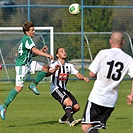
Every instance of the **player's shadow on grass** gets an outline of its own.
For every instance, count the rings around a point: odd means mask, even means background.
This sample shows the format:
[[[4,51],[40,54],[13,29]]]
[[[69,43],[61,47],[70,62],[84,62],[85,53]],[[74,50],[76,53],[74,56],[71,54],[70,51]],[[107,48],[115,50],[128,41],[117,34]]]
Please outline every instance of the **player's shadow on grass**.
[[[8,128],[13,127],[19,127],[28,126],[32,126],[33,125],[34,126],[46,124],[51,124],[49,125],[57,124],[59,122],[57,121],[46,121],[44,122],[33,123],[27,124],[25,124],[21,125],[23,124],[19,125],[20,124],[16,125],[9,125]]]
[[[43,122],[40,122],[32,125],[36,125],[47,124],[53,124],[51,125],[58,123],[58,121],[47,121]]]
[[[9,92],[9,90],[4,89],[0,89],[1,92],[7,92],[5,91]]]

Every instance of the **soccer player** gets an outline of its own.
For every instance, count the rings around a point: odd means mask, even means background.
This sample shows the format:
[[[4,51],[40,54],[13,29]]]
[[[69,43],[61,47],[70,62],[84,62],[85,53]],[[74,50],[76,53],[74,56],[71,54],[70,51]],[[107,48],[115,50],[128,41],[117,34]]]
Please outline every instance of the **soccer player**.
[[[32,56],[38,56],[36,55],[44,56],[50,59],[53,59],[53,56],[46,53],[47,49],[47,47],[44,47],[40,50],[36,48],[35,44],[32,39],[34,37],[35,33],[35,31],[34,26],[32,22],[25,22],[23,26],[23,31],[25,35],[23,37],[19,46],[18,51],[18,56],[16,62],[15,68],[16,72],[16,86],[10,91],[4,104],[0,106],[0,114],[2,119],[5,120],[5,114],[9,105],[14,99],[18,93],[22,90],[26,76],[26,75],[28,72],[32,72],[39,71],[40,78],[44,77],[44,75],[46,75],[49,69],[49,66],[42,63],[36,61],[32,61]],[[32,88],[30,88],[34,93],[38,94],[38,92],[35,87],[29,86]],[[37,79],[38,82],[41,79]]]
[[[70,125],[71,127],[74,126],[80,122],[81,122],[81,119],[74,120],[73,115],[75,113],[80,110],[80,107],[77,101],[73,95],[68,91],[66,87],[68,80],[70,74],[74,74],[78,79],[83,80],[87,82],[89,82],[89,79],[78,72],[79,71],[75,69],[74,65],[69,63],[66,61],[67,55],[67,54],[64,48],[63,47],[59,47],[56,52],[56,56],[58,59],[53,63],[50,66],[49,72],[52,73],[53,69],[58,65],[60,66],[60,69],[57,70],[53,73],[52,78],[51,85],[50,87],[51,93],[55,100],[57,100],[62,106],[65,112],[65,113],[60,120],[59,118],[59,123],[64,124],[66,123]]]
[[[37,86],[40,81],[45,77],[47,77],[47,73],[49,68],[49,66],[41,62],[38,63],[42,66],[43,66],[44,70],[42,69],[41,71],[39,70],[38,74],[35,78],[33,82],[29,85],[29,89],[33,91],[33,93],[37,94],[35,95],[40,95],[39,91],[37,90]],[[32,74],[33,74],[38,70],[36,70],[38,67],[35,68],[36,64],[36,61],[32,61],[31,66],[32,66],[30,72]],[[49,47],[45,46],[40,50],[42,51],[46,53],[47,53],[48,49],[48,48]]]
[[[118,95],[118,90],[120,82],[121,82],[126,74],[128,74],[132,79],[133,77],[133,59],[129,55],[125,53],[121,50],[122,46],[124,43],[123,34],[120,32],[113,32],[109,41],[111,46],[111,49],[109,49],[101,50],[90,65],[88,69],[90,70],[89,75],[90,77],[95,78],[96,78],[96,80],[93,87],[88,99],[84,112],[82,122],[81,121],[82,125],[81,128],[84,133],[98,133],[98,129],[101,128],[105,129],[106,127],[106,123],[108,119],[113,111],[114,110]],[[128,96],[128,98],[129,103],[131,99]],[[132,93],[133,91],[133,85],[131,91]],[[133,93],[130,94],[133,96]]]

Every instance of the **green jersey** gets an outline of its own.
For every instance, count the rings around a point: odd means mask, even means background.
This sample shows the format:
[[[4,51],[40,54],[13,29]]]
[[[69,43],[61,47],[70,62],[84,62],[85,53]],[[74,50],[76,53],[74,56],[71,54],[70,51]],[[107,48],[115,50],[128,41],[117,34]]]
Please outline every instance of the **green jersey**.
[[[18,48],[18,57],[16,61],[16,66],[20,66],[24,65],[29,66],[31,64],[33,52],[32,53],[32,48],[35,47],[35,43],[33,41],[31,37],[25,34],[21,41],[21,42]]]

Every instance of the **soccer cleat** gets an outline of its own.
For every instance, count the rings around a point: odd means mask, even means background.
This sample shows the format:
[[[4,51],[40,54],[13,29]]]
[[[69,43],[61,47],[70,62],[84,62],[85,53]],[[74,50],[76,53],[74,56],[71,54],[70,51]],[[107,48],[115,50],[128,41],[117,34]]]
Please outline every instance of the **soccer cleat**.
[[[1,104],[0,107],[0,114],[2,119],[5,120],[6,109],[3,108]]]
[[[29,89],[33,91],[36,95],[40,95],[40,94],[37,89],[35,85],[31,84],[30,83]]]
[[[59,119],[59,123],[62,124],[69,124],[69,121],[65,120],[67,121],[61,121],[63,120]]]
[[[78,120],[75,120],[70,123],[70,127],[76,126],[77,124],[81,123],[81,119],[76,119]]]

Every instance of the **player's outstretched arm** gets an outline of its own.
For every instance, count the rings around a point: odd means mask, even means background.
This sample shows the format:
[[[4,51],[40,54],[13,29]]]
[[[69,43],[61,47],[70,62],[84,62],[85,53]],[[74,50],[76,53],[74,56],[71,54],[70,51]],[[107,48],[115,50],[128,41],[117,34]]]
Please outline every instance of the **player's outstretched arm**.
[[[44,56],[50,59],[51,61],[53,58],[53,56],[49,54],[43,52],[35,47],[33,47],[32,50],[32,52],[36,55]]]
[[[126,97],[126,101],[128,105],[131,105],[133,101],[133,78],[132,81],[132,86],[130,94]]]
[[[49,47],[45,46],[39,51],[45,52],[43,53],[47,53],[48,49],[48,48]]]
[[[126,101],[128,105],[131,105],[133,100],[132,101],[133,97],[133,96],[129,95],[126,97]]]
[[[88,77],[83,76],[82,74],[78,72],[75,76],[79,79],[82,80],[87,81],[85,82],[89,82],[89,81]]]
[[[89,76],[92,78],[96,78],[96,74],[91,71],[89,71]]]

